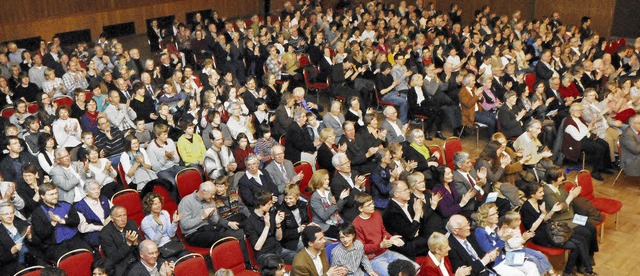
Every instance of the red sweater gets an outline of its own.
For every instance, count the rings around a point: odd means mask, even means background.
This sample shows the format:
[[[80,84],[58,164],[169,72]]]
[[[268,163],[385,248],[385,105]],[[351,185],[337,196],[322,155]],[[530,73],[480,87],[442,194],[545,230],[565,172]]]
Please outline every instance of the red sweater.
[[[387,251],[386,247],[381,249],[380,244],[384,238],[389,239],[392,235],[387,232],[383,224],[382,216],[376,210],[369,219],[364,219],[358,215],[353,221],[353,225],[356,231],[357,237],[364,245],[364,251],[368,258],[370,260]]]

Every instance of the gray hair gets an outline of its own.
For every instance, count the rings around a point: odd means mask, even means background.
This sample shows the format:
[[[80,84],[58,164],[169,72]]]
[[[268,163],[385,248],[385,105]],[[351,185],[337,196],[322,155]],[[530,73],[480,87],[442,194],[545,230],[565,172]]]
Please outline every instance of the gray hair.
[[[101,185],[97,180],[93,179],[86,181],[84,186],[83,189],[85,192],[85,193],[89,191],[89,189],[95,186],[96,186],[100,187]]]
[[[408,188],[408,184],[405,181],[401,180],[398,180],[391,182],[389,186],[389,195],[391,198],[395,198],[396,195],[395,194],[398,189],[398,186],[402,183],[404,183]]]
[[[473,82],[475,81],[475,76],[473,74],[469,73],[464,76],[462,82],[464,86],[469,86],[469,84],[472,84],[473,86]]]
[[[68,153],[68,152],[65,147],[61,147],[57,148],[54,152],[54,156],[55,158],[59,158],[60,155],[64,152],[64,153]]]
[[[272,146],[271,151],[270,151],[272,156],[276,156],[275,155],[274,151],[277,149],[282,149],[283,153],[284,151],[285,150],[283,146],[279,144]]]
[[[574,103],[570,106],[570,110],[568,111],[572,112],[578,108],[583,108],[583,104],[581,103]]]
[[[463,163],[464,162],[470,158],[470,156],[467,152],[461,151],[456,153],[455,153],[453,157],[453,161],[455,165],[456,168],[459,168]]]
[[[424,134],[421,129],[413,129],[410,134],[410,138],[409,141],[413,141],[413,140],[416,136],[420,134],[424,135]]]
[[[383,111],[383,115],[386,117],[387,116],[393,111],[391,110],[395,110],[395,107],[394,107],[390,105],[389,105],[385,107]]]
[[[348,161],[348,156],[344,153],[336,153],[332,158],[331,160],[332,164],[335,168],[339,167],[343,162],[346,158]]]

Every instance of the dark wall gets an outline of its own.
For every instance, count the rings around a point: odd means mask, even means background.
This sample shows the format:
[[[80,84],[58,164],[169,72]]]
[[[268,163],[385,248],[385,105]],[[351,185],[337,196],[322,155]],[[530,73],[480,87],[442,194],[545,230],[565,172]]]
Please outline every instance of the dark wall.
[[[218,10],[221,15],[231,18],[258,13],[261,8],[261,1],[251,0],[139,0],[132,1],[126,0],[53,0],[41,1],[37,4],[22,0],[1,0],[3,9],[7,11],[0,16],[0,41],[8,41],[41,35],[44,40],[50,40],[53,34],[86,29],[90,29],[93,39],[97,39],[104,26],[134,21],[136,33],[144,33],[146,29],[146,19],[174,15],[181,22],[186,22],[185,14],[189,12],[210,9]]]
[[[616,8],[615,6],[613,25],[611,31],[611,36],[624,37],[631,38],[640,37],[640,17],[637,12],[640,11],[640,1],[634,0],[628,0],[626,1],[617,1]]]

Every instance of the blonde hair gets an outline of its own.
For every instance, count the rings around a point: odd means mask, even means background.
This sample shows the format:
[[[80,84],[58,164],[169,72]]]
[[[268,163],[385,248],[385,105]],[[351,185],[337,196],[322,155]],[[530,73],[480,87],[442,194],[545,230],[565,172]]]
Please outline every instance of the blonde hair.
[[[520,220],[521,220],[521,217],[519,213],[514,211],[509,211],[505,214],[503,224],[508,225],[509,225],[515,221]]]
[[[485,203],[478,208],[477,212],[476,212],[472,214],[472,218],[480,227],[484,227],[488,226],[486,220],[489,215],[489,213],[492,208],[496,208],[497,210],[497,207],[495,203]]]
[[[325,169],[320,169],[313,173],[313,174],[309,182],[309,188],[312,192],[318,189],[324,185],[324,181],[325,177],[329,175],[329,172]]]

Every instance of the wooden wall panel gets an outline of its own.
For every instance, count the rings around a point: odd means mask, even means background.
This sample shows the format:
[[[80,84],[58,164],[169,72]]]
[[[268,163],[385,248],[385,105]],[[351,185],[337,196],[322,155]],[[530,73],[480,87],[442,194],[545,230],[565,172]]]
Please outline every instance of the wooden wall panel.
[[[550,16],[555,11],[560,11],[562,20],[564,24],[579,24],[581,17],[586,15],[592,17],[592,29],[602,35],[607,36],[610,34],[616,0],[440,0],[435,4],[439,10],[448,11],[452,3],[458,3],[463,9],[463,23],[469,23],[473,18],[473,14],[475,10],[479,9],[484,5],[489,5],[493,13],[500,14],[511,14],[517,10],[521,10],[523,18],[527,19],[540,18],[543,16]]]
[[[540,17],[543,15],[550,15],[555,11],[560,11],[561,15],[561,21],[566,25],[573,25],[580,26],[580,19],[584,16],[590,16],[592,19],[592,30],[603,36],[609,36],[611,31],[616,0],[574,0],[570,1],[552,0],[537,0],[536,5],[536,17]]]
[[[464,24],[471,22],[474,18],[473,14],[475,10],[479,10],[483,6],[488,4],[491,8],[491,13],[494,13],[498,15],[506,14],[510,15],[517,10],[520,10],[523,18],[528,19],[533,19],[536,0],[438,0],[436,4],[437,9],[448,13],[452,3],[457,3],[463,10],[462,19]]]
[[[18,23],[0,23],[0,41],[7,41],[36,36],[40,36],[49,41],[54,34],[64,32],[90,28],[94,40],[101,33],[103,26],[133,21],[136,27],[136,33],[146,33],[146,19],[171,15],[175,15],[177,20],[184,22],[186,12],[208,9],[218,10],[221,15],[230,18],[245,16],[259,12],[262,7],[261,1],[249,0],[217,0],[213,1],[201,0],[137,0],[141,3],[158,2],[160,4],[138,6],[119,9],[110,9],[102,11],[84,13],[54,18],[43,18],[31,20],[25,20]],[[79,2],[115,3],[126,2],[122,0],[92,0]],[[19,0],[1,0],[7,1],[8,7],[13,7],[14,2],[23,2]],[[27,18],[19,8],[17,18]],[[127,3],[138,3],[136,0]],[[68,0],[72,3],[76,0]],[[66,0],[55,0],[60,1],[64,2]]]

